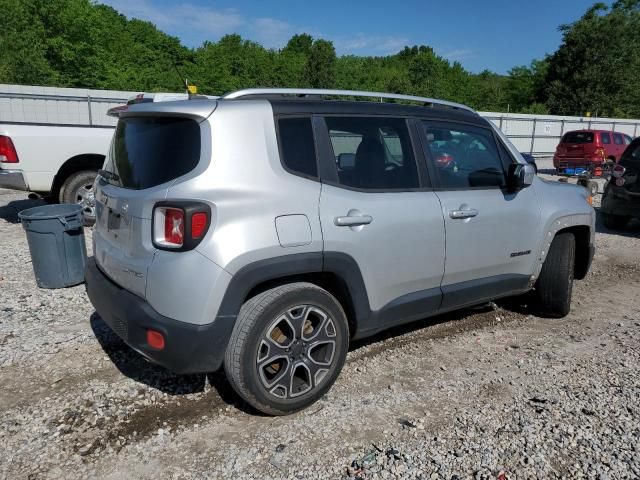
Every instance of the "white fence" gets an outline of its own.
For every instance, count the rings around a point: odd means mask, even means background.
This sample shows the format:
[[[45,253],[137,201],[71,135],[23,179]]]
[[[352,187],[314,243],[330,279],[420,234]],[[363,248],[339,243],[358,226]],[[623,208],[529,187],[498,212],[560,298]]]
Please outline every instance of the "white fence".
[[[46,87],[0,84],[0,122],[26,122],[30,123],[111,126],[115,125],[116,119],[105,115],[108,109],[126,102],[129,97],[141,92]],[[600,129],[618,131],[634,137],[640,135],[640,120],[541,115],[535,115],[489,112],[478,112],[484,117],[491,121],[503,131],[520,151],[540,156],[552,154],[564,133],[571,130],[584,129]]]
[[[610,130],[627,134],[632,137],[640,136],[640,120],[605,118],[517,114],[490,112],[478,112],[484,117],[491,121],[502,130],[521,152],[542,156],[553,154],[557,145],[564,133],[572,130],[587,129],[595,129]]]

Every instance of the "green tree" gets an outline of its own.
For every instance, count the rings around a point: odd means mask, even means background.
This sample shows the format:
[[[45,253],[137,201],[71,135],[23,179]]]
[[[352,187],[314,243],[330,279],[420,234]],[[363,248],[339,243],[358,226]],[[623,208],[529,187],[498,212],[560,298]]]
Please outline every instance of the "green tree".
[[[314,88],[330,88],[335,85],[336,69],[336,53],[332,42],[326,40],[318,39],[313,42],[310,49],[306,67],[306,76],[310,86]]]

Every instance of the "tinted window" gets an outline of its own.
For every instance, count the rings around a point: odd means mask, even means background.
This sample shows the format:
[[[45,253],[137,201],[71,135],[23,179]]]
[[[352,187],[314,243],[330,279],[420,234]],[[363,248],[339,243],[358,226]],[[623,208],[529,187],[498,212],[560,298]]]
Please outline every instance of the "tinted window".
[[[625,145],[627,145],[631,143],[632,139],[630,136],[625,134],[624,137],[624,141]]]
[[[602,144],[611,144],[611,135],[608,133],[601,132],[600,136]]]
[[[636,140],[627,147],[620,160],[619,164],[627,168],[631,167],[635,169],[640,168],[640,140]]]
[[[469,188],[493,186],[497,187],[506,185],[506,178],[503,166],[493,134],[490,130],[468,126],[440,123],[422,122],[428,151],[427,155],[434,165],[442,188]]]
[[[593,143],[594,136],[592,132],[576,131],[574,132],[568,132],[563,138],[561,143]]]
[[[155,118],[151,117],[138,118],[132,117],[119,120],[105,169],[117,175],[119,179],[106,179],[111,183],[130,189],[146,189],[167,182],[185,174],[195,168],[199,161],[201,144],[200,129],[198,123],[191,119],[172,117]]]
[[[615,133],[613,134],[614,142],[617,145],[623,145],[623,138],[621,134]]]
[[[397,190],[417,188],[419,184],[416,164],[405,119],[388,118],[341,117],[327,117],[326,121],[329,132],[340,185],[364,189],[376,189]]]
[[[278,125],[280,145],[280,153],[282,162],[285,167],[293,172],[313,177],[317,177],[317,167],[315,147],[312,126],[310,118],[279,118]]]

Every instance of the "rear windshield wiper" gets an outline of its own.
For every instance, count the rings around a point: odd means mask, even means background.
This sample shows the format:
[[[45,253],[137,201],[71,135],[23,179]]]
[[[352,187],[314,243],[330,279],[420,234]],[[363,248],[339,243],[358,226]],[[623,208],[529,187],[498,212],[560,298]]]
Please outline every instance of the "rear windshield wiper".
[[[99,171],[98,169],[98,174],[102,177],[108,180],[115,181],[119,181],[120,177],[116,174],[112,172],[101,169]]]

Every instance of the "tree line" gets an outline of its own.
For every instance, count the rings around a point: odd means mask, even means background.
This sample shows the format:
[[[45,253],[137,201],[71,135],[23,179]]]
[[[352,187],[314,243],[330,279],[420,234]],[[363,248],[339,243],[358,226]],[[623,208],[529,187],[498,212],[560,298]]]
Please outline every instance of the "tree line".
[[[555,53],[526,65],[513,67],[505,76],[486,70],[476,74],[466,71],[459,62],[451,62],[440,56],[428,45],[406,47],[396,54],[385,56],[337,56],[332,42],[306,34],[294,35],[281,50],[269,49],[235,34],[226,35],[217,41],[206,41],[198,48],[187,48],[176,38],[166,34],[149,22],[127,18],[112,8],[89,0],[0,0],[0,9],[3,13],[3,26],[0,30],[0,83],[142,91],[180,91],[182,79],[187,76],[202,93],[216,95],[241,88],[263,86],[333,88],[394,92],[440,98],[467,104],[479,110],[580,115],[590,112],[594,115],[638,118],[640,114],[640,79],[637,74],[640,61],[640,0],[618,0],[610,6],[597,2],[574,23],[560,26],[563,41]]]

